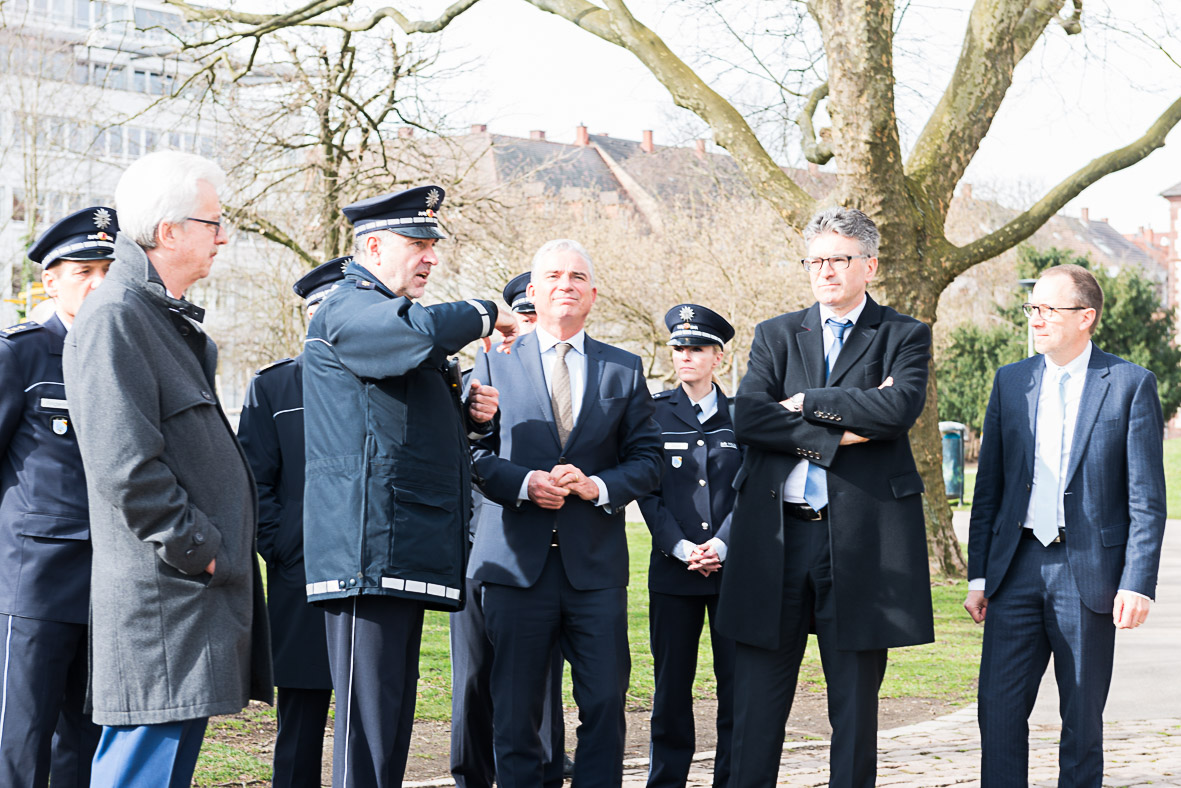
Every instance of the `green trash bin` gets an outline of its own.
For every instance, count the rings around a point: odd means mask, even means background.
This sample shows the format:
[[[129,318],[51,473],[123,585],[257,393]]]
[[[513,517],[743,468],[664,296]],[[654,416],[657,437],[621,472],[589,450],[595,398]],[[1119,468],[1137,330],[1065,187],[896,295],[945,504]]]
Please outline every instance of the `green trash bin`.
[[[942,437],[942,468],[946,495],[949,500],[957,500],[962,505],[964,496],[964,445],[967,429],[966,425],[957,422],[943,421],[938,424]]]

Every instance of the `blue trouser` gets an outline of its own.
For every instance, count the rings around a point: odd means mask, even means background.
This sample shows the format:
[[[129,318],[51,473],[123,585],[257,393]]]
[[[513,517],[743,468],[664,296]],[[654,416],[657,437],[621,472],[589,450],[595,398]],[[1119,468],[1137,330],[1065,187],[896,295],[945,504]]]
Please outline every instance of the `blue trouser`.
[[[988,600],[980,670],[978,715],[982,742],[982,787],[1017,788],[1028,784],[1028,722],[1043,675],[1053,654],[1062,721],[1058,788],[1099,788],[1103,779],[1102,717],[1112,674],[1116,630],[1110,613],[1095,613],[1082,602],[1062,542],[1044,546],[1034,539],[1021,539],[1003,582]]]
[[[675,788],[686,784],[696,747],[693,690],[697,666],[698,646],[707,611],[717,687],[718,706],[716,719],[717,737],[714,764],[713,788],[725,788],[729,780],[733,717],[733,687],[735,642],[719,633],[715,627],[718,595],[676,595],[650,591],[650,637],[654,666],[655,691],[653,697],[651,723],[650,764],[647,783],[648,788]]]
[[[332,695],[331,689],[310,689],[277,687],[277,705],[278,726],[273,761],[272,788],[317,788],[321,787],[323,736]]]
[[[101,730],[83,710],[87,676],[87,626],[0,614],[0,786],[7,788],[44,788],[52,778],[54,788],[77,788],[90,783],[90,764]]]
[[[177,722],[137,726],[105,726],[93,761],[90,784],[92,788],[186,788],[190,786],[203,739],[208,717]]]
[[[612,788],[621,785],[625,735],[625,697],[630,674],[626,611],[626,589],[622,587],[588,590],[575,589],[567,579],[558,548],[552,548],[538,580],[529,588],[483,583],[483,608],[493,650],[492,685],[497,784],[503,788],[536,788],[544,783],[544,753],[540,732],[555,645],[571,664],[574,695],[580,719],[574,782],[580,788]]]
[[[336,696],[333,772],[333,788],[391,788],[402,784],[409,749],[416,702],[419,657],[424,609],[422,603],[396,597],[372,595],[324,601],[330,665]]]
[[[492,788],[495,776],[495,764],[493,746],[493,707],[491,691],[492,647],[487,635],[482,604],[481,584],[469,579],[465,609],[450,615],[450,642],[452,666],[451,772],[458,788]],[[551,675],[540,730],[545,761],[543,786],[560,786],[563,781],[565,731],[562,704],[563,659],[559,648],[554,648]]]

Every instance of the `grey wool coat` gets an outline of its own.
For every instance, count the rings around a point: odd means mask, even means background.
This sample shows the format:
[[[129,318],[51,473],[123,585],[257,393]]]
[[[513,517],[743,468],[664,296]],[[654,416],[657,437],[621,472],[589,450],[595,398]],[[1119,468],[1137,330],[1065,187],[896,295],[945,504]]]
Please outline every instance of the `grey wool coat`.
[[[63,366],[70,413],[75,424],[87,478],[93,549],[90,612],[90,697],[95,723],[120,726],[164,723],[238,712],[253,698],[271,701],[273,692],[267,615],[255,550],[257,515],[256,489],[249,466],[215,395],[216,347],[192,317],[203,313],[187,302],[170,298],[142,248],[120,235],[108,277],[85,301],[64,346]],[[203,571],[214,557],[217,565],[212,576]]]

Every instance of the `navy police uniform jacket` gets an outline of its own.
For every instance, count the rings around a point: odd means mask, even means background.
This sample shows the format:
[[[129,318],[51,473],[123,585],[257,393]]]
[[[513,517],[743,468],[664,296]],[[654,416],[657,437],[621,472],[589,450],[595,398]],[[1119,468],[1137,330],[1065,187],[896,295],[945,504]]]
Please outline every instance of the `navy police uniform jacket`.
[[[312,602],[356,595],[387,595],[413,599],[435,609],[453,610],[461,608],[471,497],[471,473],[467,435],[469,426],[446,375],[448,357],[470,342],[490,334],[498,311],[494,302],[474,300],[425,306],[395,295],[355,260],[345,269],[345,278],[314,315],[305,344],[303,381],[306,452],[304,534],[307,595]]]
[[[649,589],[661,593],[679,595],[708,595],[719,593],[722,570],[707,577],[688,571],[684,563],[673,555],[674,546],[683,539],[698,545],[715,536],[728,546],[731,516],[736,495],[732,483],[741,465],[743,453],[737,442],[732,426],[728,398],[717,389],[717,411],[703,424],[699,421],[686,392],[679,384],[675,389],[655,394],[655,417],[662,430],[663,468],[661,488],[640,498],[638,502],[653,538],[649,572]]]
[[[267,608],[270,621],[275,680],[278,687],[306,689],[331,689],[324,612],[306,602],[303,542],[304,475],[305,460],[302,380],[303,356],[277,362],[259,371],[252,381],[240,417],[238,437],[255,476],[259,502],[258,551],[267,563]]]
[[[62,351],[66,329],[56,314],[44,325],[27,322],[0,332],[0,549],[0,613],[30,618],[76,624],[87,623],[91,556],[86,487],[77,439],[67,409],[62,370]]]

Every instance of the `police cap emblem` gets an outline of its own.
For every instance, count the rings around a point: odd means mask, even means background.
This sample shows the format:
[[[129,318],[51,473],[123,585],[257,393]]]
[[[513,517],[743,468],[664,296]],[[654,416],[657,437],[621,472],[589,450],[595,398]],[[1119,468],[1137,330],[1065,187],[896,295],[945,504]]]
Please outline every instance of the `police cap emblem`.
[[[104,230],[111,225],[112,218],[110,212],[104,208],[100,208],[94,212],[93,219],[96,228],[100,230]]]
[[[679,311],[679,316],[682,322],[691,322],[695,314],[693,308],[689,306],[682,306]]]
[[[436,189],[430,189],[425,198],[426,209],[434,209],[439,205],[441,198],[440,192]]]

